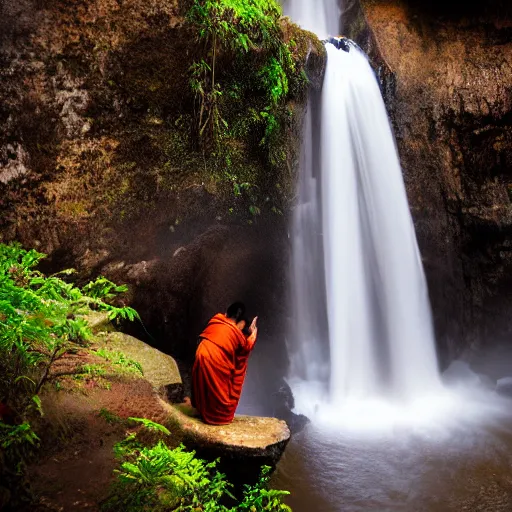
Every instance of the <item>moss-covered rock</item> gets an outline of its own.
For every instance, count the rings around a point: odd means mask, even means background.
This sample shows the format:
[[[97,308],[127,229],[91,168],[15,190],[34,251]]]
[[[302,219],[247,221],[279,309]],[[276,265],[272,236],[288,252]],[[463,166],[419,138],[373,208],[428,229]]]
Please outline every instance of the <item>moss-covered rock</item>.
[[[102,336],[98,336],[95,345],[113,352],[120,352],[124,355],[140,364],[142,368],[144,379],[148,381],[159,394],[172,402],[181,402],[183,399],[183,388],[182,381],[178,367],[174,359],[166,354],[129,335],[118,332],[111,332]]]

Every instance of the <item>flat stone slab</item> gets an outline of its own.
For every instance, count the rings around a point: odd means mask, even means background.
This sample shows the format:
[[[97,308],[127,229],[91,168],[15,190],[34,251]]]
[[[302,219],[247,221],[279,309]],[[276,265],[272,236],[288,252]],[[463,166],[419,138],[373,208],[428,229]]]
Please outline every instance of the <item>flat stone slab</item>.
[[[290,438],[290,431],[285,421],[267,417],[243,416],[236,416],[231,424],[220,426],[209,425],[202,422],[194,408],[184,405],[169,406],[170,415],[185,438],[185,443],[196,449],[202,454],[206,451],[214,457],[218,454],[226,457],[253,462],[258,465],[265,465],[275,466],[281,457]]]
[[[153,386],[156,391],[167,399],[172,402],[181,402],[183,399],[183,386],[181,376],[176,362],[172,357],[160,351],[133,337],[123,333],[117,332],[110,332],[98,337],[97,342],[100,346],[112,351],[119,351],[140,364],[143,370],[145,379]]]

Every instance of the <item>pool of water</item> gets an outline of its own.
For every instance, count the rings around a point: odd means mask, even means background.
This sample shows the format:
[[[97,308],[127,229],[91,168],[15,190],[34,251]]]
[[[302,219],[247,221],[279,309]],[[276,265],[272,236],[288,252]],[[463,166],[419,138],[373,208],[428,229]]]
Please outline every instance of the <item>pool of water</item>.
[[[370,415],[366,412],[365,429],[352,420],[343,422],[334,411],[330,419],[325,413],[292,438],[273,478],[273,487],[290,490],[289,503],[295,512],[309,512],[408,511],[412,512],[475,511],[512,511],[512,402],[488,390],[466,389],[456,391],[451,395],[452,404],[440,410],[438,418],[430,414],[429,420],[413,418],[407,423],[400,414],[394,423],[389,416],[383,420],[384,410],[376,409],[373,426],[367,422]]]
[[[322,400],[328,393],[324,386],[291,382],[294,391],[296,411],[307,415],[313,421],[302,431],[293,435],[272,479],[272,487],[292,492],[287,501],[295,512],[355,512],[364,511],[387,512],[512,512],[512,399],[498,395],[495,390],[497,379],[512,375],[512,350],[508,349],[493,353],[484,352],[477,357],[478,364],[469,365],[456,360],[442,375],[443,387],[430,394],[426,393],[415,402],[402,407],[385,400],[351,401],[334,406]],[[272,380],[269,376],[273,367],[272,351],[265,352],[260,346],[252,356],[238,414],[275,415],[276,411],[268,407],[272,394]]]

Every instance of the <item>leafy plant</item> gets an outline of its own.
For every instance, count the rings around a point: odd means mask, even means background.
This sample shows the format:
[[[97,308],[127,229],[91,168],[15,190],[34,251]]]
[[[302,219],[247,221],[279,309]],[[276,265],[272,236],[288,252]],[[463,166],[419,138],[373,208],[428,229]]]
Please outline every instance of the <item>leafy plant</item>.
[[[173,449],[169,448],[162,439],[150,447],[145,447],[137,441],[137,434],[131,434],[122,442],[117,444],[114,449],[117,457],[121,459],[117,480],[110,497],[103,506],[103,510],[112,511],[192,511],[201,510],[213,512],[235,512],[241,510],[247,510],[251,512],[288,512],[292,510],[281,501],[288,492],[268,489],[270,468],[265,467],[258,483],[254,486],[246,486],[243,499],[233,507],[229,508],[221,503],[227,497],[236,501],[231,491],[233,487],[226,479],[225,475],[216,470],[218,461],[208,463],[196,457],[194,451],[187,451],[183,445]],[[168,433],[167,428],[153,422],[139,418],[131,418],[160,433]]]
[[[16,474],[21,473],[24,461],[39,445],[40,440],[27,421],[19,425],[12,425],[6,424],[0,421],[0,447],[6,456],[8,465],[16,468]]]
[[[196,56],[189,70],[189,83],[195,99],[193,119],[189,119],[187,135],[194,150],[200,146],[205,173],[215,186],[221,185],[225,191],[232,189],[235,203],[227,211],[245,214],[249,224],[257,222],[259,213],[272,212],[274,207],[282,210],[282,201],[289,201],[288,188],[278,189],[272,186],[273,177],[291,186],[289,153],[296,150],[290,142],[289,130],[293,127],[296,100],[303,96],[309,82],[303,70],[313,43],[309,35],[284,19],[278,0],[192,0],[186,19],[197,42]]]
[[[48,379],[52,365],[74,346],[83,345],[92,335],[84,315],[92,309],[107,311],[110,318],[122,318],[133,319],[139,316],[132,308],[114,306],[108,302],[125,289],[103,278],[99,278],[81,289],[63,279],[73,274],[74,270],[67,270],[47,277],[35,268],[46,255],[33,250],[26,251],[18,244],[0,244],[0,401],[13,409],[19,418],[23,418],[33,409],[41,411],[41,404],[37,396],[41,388]]]
[[[188,20],[197,29],[197,38],[204,46],[203,57],[190,67],[190,85],[198,101],[197,117],[199,137],[207,136],[218,143],[229,134],[229,124],[226,119],[229,109],[229,102],[241,101],[250,90],[253,94],[259,90],[265,99],[259,115],[254,118],[266,125],[266,134],[262,141],[263,146],[270,142],[269,133],[279,128],[279,115],[280,105],[288,94],[290,78],[296,81],[296,69],[291,50],[292,43],[285,43],[279,21],[282,13],[281,8],[275,0],[195,0],[188,14]],[[223,86],[217,64],[220,59],[232,62],[235,69],[230,77],[224,77]],[[246,63],[248,54],[252,54],[250,64]],[[232,78],[238,75],[238,80]]]
[[[25,485],[25,476],[26,460],[33,455],[39,446],[40,440],[28,422],[24,422],[18,425],[7,424],[0,420],[0,487],[11,490],[11,500],[9,504],[12,510],[18,509],[17,506],[24,502],[26,503],[30,498],[30,494]]]
[[[0,421],[0,472],[5,471],[0,477],[18,493],[23,492],[22,477],[25,461],[38,446],[39,440],[29,421],[33,417],[44,413],[39,395],[40,390],[49,379],[52,365],[69,351],[75,351],[86,344],[91,335],[91,330],[84,316],[92,310],[106,311],[110,319],[123,318],[132,320],[139,317],[133,308],[115,306],[109,302],[119,293],[126,291],[126,287],[118,286],[102,277],[86,285],[82,289],[67,281],[75,270],[65,270],[47,277],[36,268],[45,255],[33,250],[25,250],[18,244],[0,244],[0,406],[12,412],[13,425]],[[78,371],[91,376],[101,375],[106,371],[98,365],[85,364]],[[126,365],[134,364],[124,360]]]
[[[170,431],[164,426],[148,419],[142,418],[140,418],[130,417],[129,420],[136,422],[142,423],[143,426],[149,430],[152,431],[160,432],[166,435],[170,435]]]
[[[96,280],[89,283],[84,286],[81,291],[83,295],[81,300],[86,304],[99,310],[103,310],[108,312],[108,318],[111,320],[118,318],[131,320],[140,319],[138,314],[133,308],[127,307],[115,307],[107,301],[114,299],[118,295],[128,291],[127,285],[117,285],[105,278],[100,276]]]
[[[271,474],[271,468],[267,466],[263,466],[260,480],[253,486],[245,486],[245,492],[243,500],[237,506],[238,511],[246,510],[251,512],[258,511],[274,511],[291,512],[291,508],[284,504],[282,500],[285,496],[291,494],[287,491],[269,489],[269,482]]]

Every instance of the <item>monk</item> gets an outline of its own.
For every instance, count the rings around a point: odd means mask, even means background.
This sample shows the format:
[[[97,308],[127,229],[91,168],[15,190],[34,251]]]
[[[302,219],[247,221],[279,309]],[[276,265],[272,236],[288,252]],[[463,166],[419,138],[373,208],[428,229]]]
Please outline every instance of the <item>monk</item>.
[[[200,343],[197,350],[192,373],[192,404],[199,412],[204,422],[213,425],[225,425],[232,422],[240,397],[247,369],[248,359],[256,341],[257,335],[257,316],[252,322],[244,335],[243,329],[248,326],[248,322],[244,319],[245,307],[242,303],[233,303],[224,314],[219,313],[212,318],[200,336]]]

